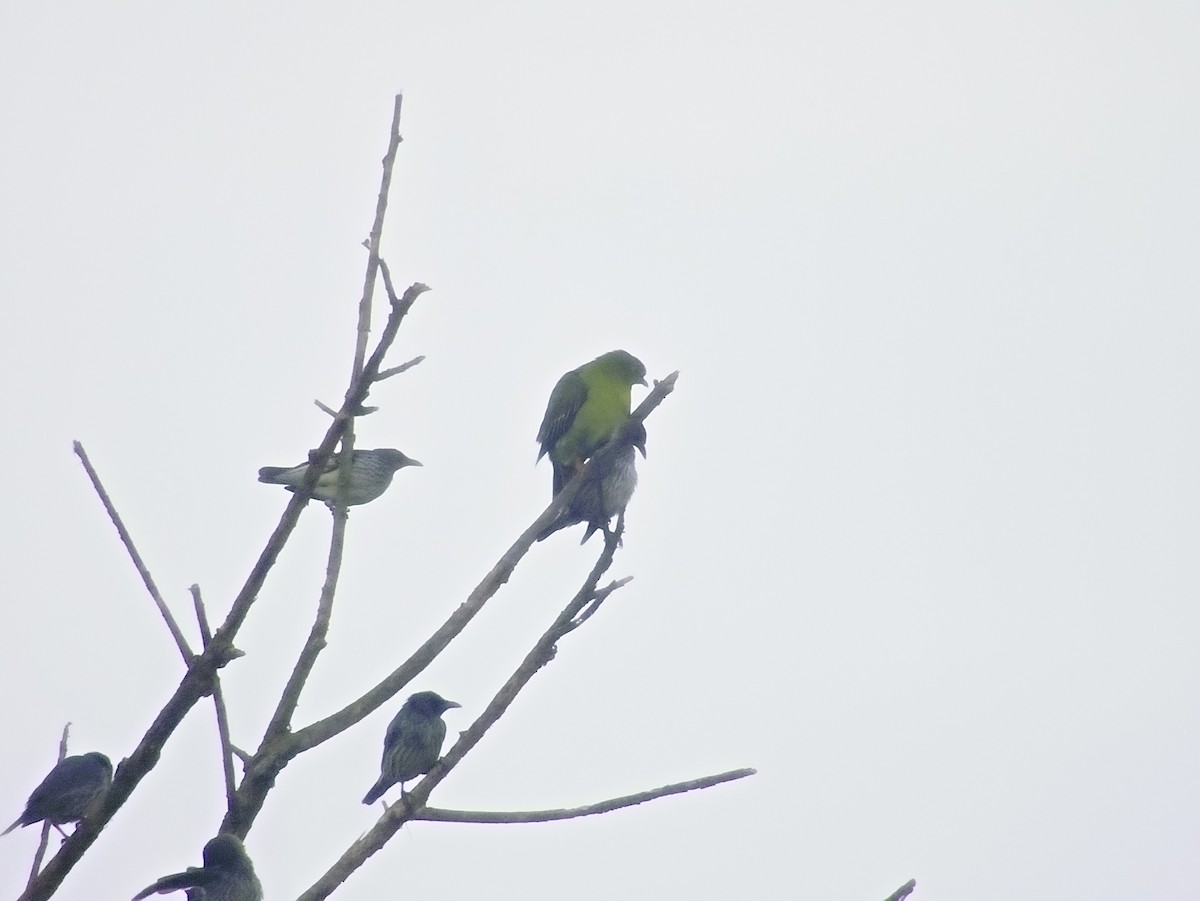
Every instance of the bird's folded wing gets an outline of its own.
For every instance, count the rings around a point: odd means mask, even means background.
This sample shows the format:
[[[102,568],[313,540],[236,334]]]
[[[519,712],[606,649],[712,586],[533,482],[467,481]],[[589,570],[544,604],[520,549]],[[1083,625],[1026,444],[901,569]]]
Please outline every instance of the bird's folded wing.
[[[558,382],[552,392],[537,438],[541,445],[540,457],[552,449],[556,443],[569,429],[575,417],[587,399],[588,389],[583,377],[575,370],[564,375]]]

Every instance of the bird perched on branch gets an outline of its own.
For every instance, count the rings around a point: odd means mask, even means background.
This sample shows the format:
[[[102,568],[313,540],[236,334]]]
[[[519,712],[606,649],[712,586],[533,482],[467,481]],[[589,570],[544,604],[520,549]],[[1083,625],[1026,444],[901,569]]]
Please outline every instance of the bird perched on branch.
[[[404,783],[428,772],[439,759],[447,728],[441,716],[448,709],[462,707],[458,703],[446,700],[433,691],[422,691],[410,696],[390,723],[385,736],[380,777],[363,798],[363,804],[371,804],[382,796],[393,785],[400,783],[402,797],[405,793]]]
[[[590,473],[568,508],[537,537],[540,542],[557,531],[586,521],[588,527],[580,543],[585,543],[598,529],[609,535],[609,520],[625,511],[637,484],[635,448],[645,457],[647,435],[641,422],[628,425],[624,444],[617,450],[614,459],[601,471]]]
[[[202,851],[203,866],[199,868],[191,867],[183,872],[163,877],[134,896],[133,901],[139,901],[153,894],[162,894],[187,889],[189,899],[196,897],[208,901],[262,901],[263,890],[240,838],[228,833],[221,833],[207,843]],[[201,890],[193,893],[191,889]]]
[[[106,792],[112,781],[113,769],[110,759],[102,753],[91,752],[81,755],[69,756],[58,762],[30,795],[23,814],[1,834],[6,834],[19,826],[25,826],[47,820],[65,836],[58,824],[81,821],[98,798]]]
[[[366,504],[381,496],[391,483],[395,472],[404,467],[424,465],[393,448],[354,450],[350,469],[348,490],[340,492],[340,454],[333,455],[326,463],[313,488],[312,496],[324,502],[332,508],[335,504],[337,494],[343,494],[347,506]],[[305,463],[292,467],[262,467],[258,473],[258,480],[265,483],[285,485],[289,491],[296,491],[307,475],[310,464]]]
[[[591,455],[595,453],[629,417],[631,406],[631,387],[636,384],[645,385],[646,368],[640,360],[623,350],[613,350],[562,376],[553,389],[537,437],[540,447],[538,459],[548,454],[553,465],[553,494],[557,494],[563,486]]]

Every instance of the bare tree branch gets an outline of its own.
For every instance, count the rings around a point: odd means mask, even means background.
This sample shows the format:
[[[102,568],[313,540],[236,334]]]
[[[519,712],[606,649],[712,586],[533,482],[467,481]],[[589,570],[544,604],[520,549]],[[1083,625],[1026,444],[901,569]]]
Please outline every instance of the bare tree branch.
[[[347,516],[346,508],[340,496],[334,511],[330,547],[327,560],[326,578],[320,594],[316,616],[308,637],[264,734],[262,745],[267,745],[276,737],[287,732],[302,692],[319,655],[325,646],[343,554]],[[348,476],[344,471],[340,477],[345,480],[340,484],[348,484]],[[342,466],[349,466],[344,457]]]
[[[39,844],[34,857],[28,882],[26,888],[32,886],[37,877],[48,846],[51,822],[48,816],[42,823]],[[67,722],[64,726],[58,749],[57,763],[61,763],[67,756],[69,733],[71,723]]]
[[[123,805],[145,775],[156,765],[163,746],[191,708],[212,690],[213,677],[235,654],[232,643],[299,518],[318,477],[351,418],[351,411],[362,406],[385,353],[394,341],[404,316],[427,286],[415,283],[392,310],[375,350],[361,374],[347,390],[343,404],[317,450],[309,457],[312,464],[303,483],[298,486],[228,613],[203,654],[193,658],[187,672],[131,754],[117,766],[113,782],[97,812],[79,825],[43,870],[34,884],[22,895],[20,901],[42,901],[50,897],[118,809]]]
[[[423,807],[410,818],[421,821],[490,824],[536,823],[570,819],[606,813],[615,810],[633,806],[663,797],[702,789],[754,775],[757,771],[751,768],[744,768],[663,786],[658,788],[574,808],[525,811],[471,811]]]
[[[628,576],[619,580],[615,580],[603,589],[598,589],[586,608],[573,620],[568,625],[567,632],[572,631],[578,628],[594,615],[607,597],[620,588],[632,581],[633,576]],[[618,521],[614,531],[618,536],[622,535],[624,530],[623,513],[618,516]]]
[[[183,634],[161,595],[152,577],[133,543],[132,539],[93,466],[81,442],[77,440],[73,443],[74,451],[81,461],[101,501],[118,532],[119,536],[169,630],[183,658],[185,665],[190,664],[193,654]]]
[[[911,879],[884,900],[886,901],[902,901],[915,890],[916,884],[916,879]]]
[[[621,537],[616,532],[606,537],[604,549],[583,585],[529,652],[520,665],[470,727],[462,733],[453,747],[408,794],[389,807],[370,830],[351,845],[324,875],[300,896],[299,901],[315,901],[327,897],[385,843],[422,808],[431,791],[481,739],[486,732],[504,713],[536,672],[554,658],[556,642],[571,629],[571,623],[587,604],[595,599],[597,583],[611,565]]]
[[[368,262],[359,306],[358,333],[351,377],[356,377],[362,371],[371,321],[371,305],[374,292],[376,273],[380,260],[381,239],[388,203],[395,160],[402,138],[399,131],[402,107],[402,94],[394,96],[394,104],[388,148],[382,161],[382,174],[374,220],[368,241]]]
[[[225,786],[227,807],[234,803],[236,786],[233,765],[233,752],[227,711],[218,674],[214,674],[212,692],[218,729]],[[194,583],[189,588],[204,648],[209,646],[212,636],[199,585]]]
[[[376,380],[382,381],[404,372],[425,361],[425,355],[420,355],[404,363],[380,372]]]
[[[380,272],[384,281],[385,291],[391,304],[394,305],[398,302],[394,285],[391,276],[390,269],[384,259],[381,256],[378,262]]]

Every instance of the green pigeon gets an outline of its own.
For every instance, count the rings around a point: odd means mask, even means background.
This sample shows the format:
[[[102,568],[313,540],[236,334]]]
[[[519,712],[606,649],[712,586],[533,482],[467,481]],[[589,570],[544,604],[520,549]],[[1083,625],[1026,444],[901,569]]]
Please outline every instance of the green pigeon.
[[[623,350],[613,350],[561,376],[553,390],[536,440],[541,444],[538,459],[548,454],[553,467],[553,494],[556,495],[587,459],[603,446],[630,415],[632,385],[646,385],[646,367],[640,360]]]

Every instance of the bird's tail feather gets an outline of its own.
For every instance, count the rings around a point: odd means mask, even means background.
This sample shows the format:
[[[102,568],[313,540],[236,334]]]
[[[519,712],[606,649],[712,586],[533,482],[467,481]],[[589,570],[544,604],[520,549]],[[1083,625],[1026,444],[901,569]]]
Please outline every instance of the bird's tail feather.
[[[283,467],[267,466],[259,469],[258,474],[258,481],[266,483],[278,483],[278,477],[290,471],[291,467]]]
[[[575,523],[575,521],[569,521],[564,518],[559,518],[553,522],[548,526],[537,536],[536,541],[541,542],[556,532]]]
[[[389,786],[381,776],[366,794],[361,802],[365,805],[371,805],[382,796]]]

